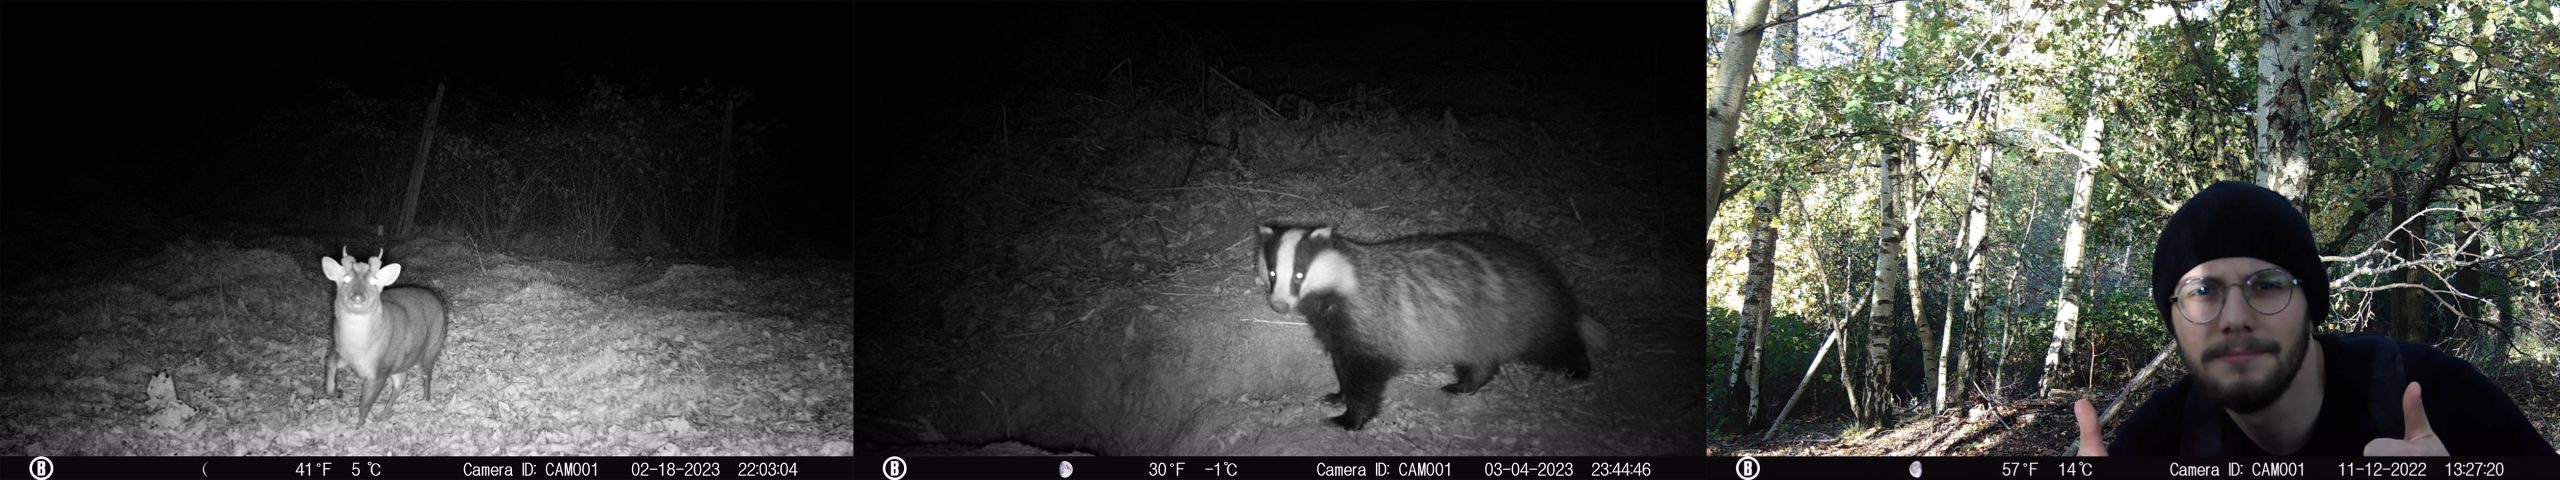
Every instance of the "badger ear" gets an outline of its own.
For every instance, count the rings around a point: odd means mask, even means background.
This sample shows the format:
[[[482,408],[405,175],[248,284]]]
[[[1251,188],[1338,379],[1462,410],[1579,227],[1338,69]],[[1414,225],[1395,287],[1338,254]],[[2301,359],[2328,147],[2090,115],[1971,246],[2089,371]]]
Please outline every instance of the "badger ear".
[[[1331,241],[1334,237],[1334,227],[1329,226],[1319,227],[1308,234],[1308,238],[1313,239]]]
[[[1258,238],[1268,238],[1276,233],[1276,231],[1271,224],[1258,225]]]

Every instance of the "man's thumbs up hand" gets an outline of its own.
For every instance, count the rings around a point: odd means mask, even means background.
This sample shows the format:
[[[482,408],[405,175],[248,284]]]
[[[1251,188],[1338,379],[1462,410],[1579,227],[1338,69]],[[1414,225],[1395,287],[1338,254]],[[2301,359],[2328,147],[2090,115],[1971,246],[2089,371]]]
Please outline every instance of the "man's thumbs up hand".
[[[2435,435],[2423,406],[2421,386],[2416,382],[2411,382],[2404,391],[2401,401],[2404,412],[2404,439],[2380,438],[2369,441],[2363,453],[2368,456],[2450,456],[2442,440]],[[2087,428],[2084,420],[2084,433]]]
[[[2085,399],[2075,401],[2074,411],[2079,431],[2079,455],[2084,456],[2106,456],[2107,452],[2100,432],[2099,417],[2090,401]]]

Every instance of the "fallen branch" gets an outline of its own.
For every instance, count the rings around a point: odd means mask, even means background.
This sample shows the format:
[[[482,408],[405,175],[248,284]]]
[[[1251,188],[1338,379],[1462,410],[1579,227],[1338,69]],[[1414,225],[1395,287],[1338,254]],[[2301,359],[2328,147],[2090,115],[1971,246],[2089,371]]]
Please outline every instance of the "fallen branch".
[[[2103,426],[2109,422],[2121,409],[2126,402],[2134,396],[2133,392],[2147,385],[2152,375],[2175,350],[2176,345],[2173,341],[2165,344],[2155,355],[2123,388],[2119,397],[2109,405],[2101,416],[2099,424]]]

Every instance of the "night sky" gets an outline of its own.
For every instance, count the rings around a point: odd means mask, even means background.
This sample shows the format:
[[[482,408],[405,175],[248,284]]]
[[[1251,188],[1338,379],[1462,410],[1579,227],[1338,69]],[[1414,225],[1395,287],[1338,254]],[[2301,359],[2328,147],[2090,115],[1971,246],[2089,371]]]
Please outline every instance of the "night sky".
[[[780,126],[770,138],[771,159],[800,185],[750,185],[744,193],[777,195],[764,203],[792,222],[742,228],[743,237],[789,237],[804,254],[849,257],[851,6],[845,3],[580,3],[531,5],[487,2],[248,3],[0,3],[0,163],[12,225],[24,228],[47,214],[69,215],[103,196],[132,196],[161,218],[214,215],[209,206],[240,200],[233,191],[296,188],[300,180],[267,185],[240,172],[272,168],[278,159],[252,157],[237,142],[272,109],[325,97],[323,86],[336,83],[409,112],[419,111],[442,81],[448,89],[444,128],[475,128],[455,107],[475,100],[572,97],[577,79],[598,75],[624,84],[673,88],[709,81],[756,95],[737,115],[743,121],[770,121]],[[394,132],[387,143],[415,144],[415,114],[406,131]],[[30,239],[11,233],[21,246]]]

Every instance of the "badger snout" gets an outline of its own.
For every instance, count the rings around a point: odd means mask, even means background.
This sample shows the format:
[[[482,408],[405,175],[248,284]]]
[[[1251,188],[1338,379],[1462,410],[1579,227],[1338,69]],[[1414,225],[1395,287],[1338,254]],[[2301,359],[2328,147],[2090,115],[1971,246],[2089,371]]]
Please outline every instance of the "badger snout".
[[[1290,314],[1295,313],[1295,301],[1285,298],[1271,298],[1268,305],[1277,313],[1284,314]]]

